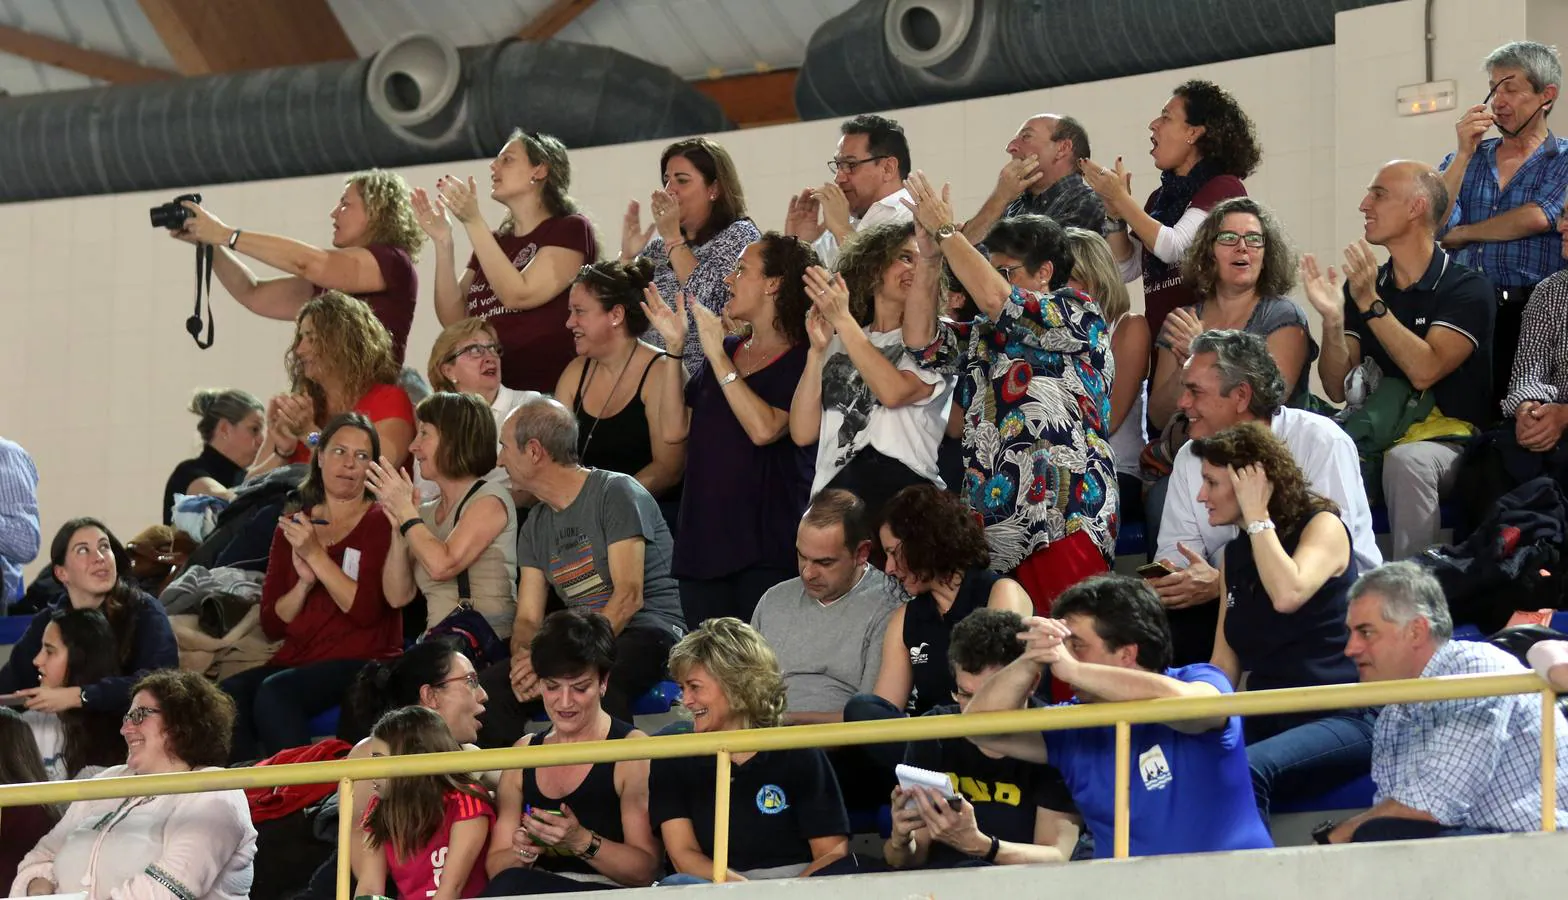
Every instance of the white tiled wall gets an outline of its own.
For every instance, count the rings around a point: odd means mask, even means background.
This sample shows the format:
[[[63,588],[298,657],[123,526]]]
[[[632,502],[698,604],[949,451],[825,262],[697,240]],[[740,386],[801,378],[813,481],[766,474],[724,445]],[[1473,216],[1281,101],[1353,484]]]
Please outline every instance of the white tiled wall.
[[[281,361],[292,326],[255,318],[220,291],[216,300],[217,346],[203,353],[182,331],[193,293],[191,250],[149,227],[145,210],[176,192],[0,205],[0,269],[5,283],[0,331],[0,433],[27,446],[39,464],[45,542],[58,524],[71,516],[96,513],[126,537],[158,518],[157,503],[169,468],[197,448],[193,417],[183,411],[192,389],[205,386],[240,386],[263,397],[284,387]],[[1233,91],[1256,121],[1266,151],[1262,169],[1249,180],[1249,191],[1277,210],[1300,248],[1329,254],[1357,235],[1359,192],[1377,164],[1396,155],[1438,161],[1453,141],[1452,115],[1397,120],[1392,110],[1395,87],[1423,80],[1421,1],[1409,1],[1339,14],[1337,46],[1021,94],[893,112],[909,132],[916,165],[938,180],[950,180],[961,216],[976,207],[992,186],[1009,138],[1023,119],[1042,110],[1069,113],[1085,121],[1099,162],[1124,155],[1140,197],[1156,184],[1145,129],[1176,83],[1190,77],[1211,78]],[[789,195],[826,180],[838,124],[830,120],[721,134],[736,159],[755,219],[764,227],[779,227]],[[231,225],[324,242],[341,177],[324,176],[202,189],[210,209]],[[1492,47],[1525,33],[1526,3],[1552,6],[1562,0],[1437,0],[1437,78],[1458,78],[1465,99],[1486,94],[1478,62]],[[595,220],[608,253],[618,245],[621,213],[632,196],[645,200],[656,184],[660,141],[574,152],[574,193]],[[426,286],[410,342],[410,362],[420,366],[437,329]],[[484,175],[483,161],[405,170],[410,182],[429,187],[440,173]],[[1535,18],[1556,28],[1562,19],[1543,12]],[[419,265],[426,282],[433,269],[428,258]]]

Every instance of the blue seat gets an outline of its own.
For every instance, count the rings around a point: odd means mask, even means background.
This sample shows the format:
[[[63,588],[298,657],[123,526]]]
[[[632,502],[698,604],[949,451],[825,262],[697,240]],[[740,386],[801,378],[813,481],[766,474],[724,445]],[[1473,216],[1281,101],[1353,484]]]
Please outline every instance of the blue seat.
[[[1272,814],[1302,813],[1352,809],[1360,810],[1372,807],[1375,786],[1369,773],[1317,796],[1291,803],[1280,803],[1272,805]]]
[[[1147,540],[1145,522],[1124,522],[1120,527],[1116,544],[1116,553],[1117,557],[1126,556],[1136,556],[1143,557],[1147,555]]]
[[[877,834],[885,839],[891,836],[892,830],[891,806],[886,803],[875,809],[856,809],[848,811],[851,834]]]
[[[32,616],[0,616],[0,645],[12,645],[19,641],[32,621]]]
[[[332,707],[310,720],[310,733],[312,737],[336,736],[341,712],[341,707]]]

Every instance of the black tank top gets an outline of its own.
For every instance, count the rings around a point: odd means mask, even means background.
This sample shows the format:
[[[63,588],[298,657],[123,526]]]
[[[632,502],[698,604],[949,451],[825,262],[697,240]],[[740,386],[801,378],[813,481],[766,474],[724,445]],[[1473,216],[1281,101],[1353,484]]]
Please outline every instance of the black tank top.
[[[553,798],[543,793],[538,784],[534,768],[523,769],[522,796],[524,804],[557,811],[564,802],[585,828],[590,829],[607,841],[624,842],[621,814],[621,801],[614,784],[614,763],[594,764],[579,786],[565,797]],[[536,863],[536,867],[555,872],[596,873],[595,869],[563,849],[545,848]],[[606,740],[623,739],[633,730],[634,726],[612,717]],[[529,745],[543,741],[543,736]]]
[[[646,365],[631,399],[620,412],[602,419],[590,415],[584,408],[584,394],[587,383],[597,362],[589,360],[576,388],[574,407],[579,429],[578,449],[582,465],[633,476],[652,461],[652,447],[646,408],[641,393],[653,364],[666,354],[656,354]]]
[[[1349,589],[1360,573],[1353,550],[1345,572],[1328,580],[1302,607],[1290,614],[1277,612],[1258,575],[1250,539],[1245,533],[1225,546],[1224,561],[1226,586],[1224,635],[1244,671],[1249,672],[1248,690],[1259,690],[1358,682],[1356,665],[1343,653],[1349,637],[1346,622]],[[1293,555],[1301,538],[1301,531],[1278,535],[1287,554]]]
[[[922,715],[931,707],[951,703],[952,680],[948,660],[949,637],[954,626],[974,611],[987,605],[992,588],[1001,576],[986,569],[976,568],[966,572],[955,596],[953,605],[944,616],[940,613],[935,598],[928,592],[911,599],[905,609],[903,640],[909,651],[913,678],[913,687],[906,710],[912,717]]]

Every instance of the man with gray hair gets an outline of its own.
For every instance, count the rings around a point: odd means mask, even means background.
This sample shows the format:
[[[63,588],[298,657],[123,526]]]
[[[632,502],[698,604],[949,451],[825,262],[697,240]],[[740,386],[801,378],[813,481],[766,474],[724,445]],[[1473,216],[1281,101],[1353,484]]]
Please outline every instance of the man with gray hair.
[[[1434,403],[1429,413],[1384,451],[1381,484],[1388,505],[1393,559],[1405,559],[1417,554],[1438,540],[1440,496],[1452,489],[1462,447],[1476,430],[1487,427],[1498,414],[1490,387],[1495,299],[1486,278],[1453,260],[1435,244],[1435,233],[1443,218],[1448,192],[1438,173],[1425,163],[1395,159],[1380,168],[1359,207],[1364,219],[1364,238],[1345,249],[1345,286],[1341,294],[1336,271],[1320,272],[1312,254],[1303,256],[1302,281],[1308,299],[1324,320],[1318,369],[1326,395],[1337,403],[1347,400],[1347,377],[1368,358],[1375,363],[1383,378],[1376,392],[1399,390],[1398,378]],[[1389,260],[1379,267],[1371,245],[1387,248]]]
[[[1319,841],[1338,843],[1539,830],[1541,823],[1541,702],[1535,694],[1525,694],[1385,706],[1374,727],[1372,773],[1376,788],[1373,808],[1320,832]],[[1430,572],[1409,561],[1391,563],[1361,576],[1353,586],[1347,620],[1350,636],[1345,652],[1356,664],[1363,682],[1464,675],[1524,673],[1530,671],[1511,654],[1485,642],[1452,640],[1453,625],[1440,584]],[[1568,764],[1568,727],[1560,711],[1554,711],[1558,771]],[[1568,825],[1568,779],[1559,778],[1555,789],[1559,829]]]
[[[684,632],[684,619],[670,565],[673,545],[670,533],[653,497],[630,475],[581,467],[578,452],[578,425],[572,412],[551,397],[543,396],[525,402],[511,413],[501,429],[501,460],[515,489],[529,493],[538,501],[518,530],[519,590],[508,661],[487,668],[480,679],[489,697],[478,742],[484,747],[509,746],[520,738],[532,714],[540,710],[541,683],[533,671],[528,649],[544,618],[551,593],[565,606],[604,615],[616,635],[616,652],[603,699],[604,709],[624,721],[631,721],[631,703],[665,676],[669,650]]]
[[[1469,108],[1457,123],[1457,148],[1441,163],[1442,176],[1453,202],[1440,236],[1444,248],[1455,251],[1455,260],[1488,276],[1496,293],[1497,307],[1493,365],[1494,406],[1507,393],[1524,307],[1538,283],[1564,266],[1554,229],[1563,211],[1568,184],[1568,140],[1553,135],[1546,121],[1561,88],[1562,68],[1554,48],[1534,41],[1514,41],[1497,48],[1485,59],[1490,101]],[[1494,126],[1501,136],[1482,139]]]
[[[1292,453],[1311,490],[1336,502],[1351,537],[1353,551],[1361,568],[1373,568],[1383,562],[1372,532],[1371,517],[1354,442],[1330,419],[1311,412],[1283,407],[1284,381],[1263,337],[1236,330],[1214,330],[1201,333],[1191,344],[1191,355],[1183,369],[1179,407],[1187,418],[1190,439],[1208,437],[1241,422],[1265,422]],[[1239,534],[1236,526],[1212,524],[1197,497],[1202,484],[1201,465],[1188,444],[1177,452],[1167,484],[1161,514],[1149,533],[1157,535],[1157,559],[1172,573],[1154,578],[1152,584],[1167,609],[1175,643],[1176,665],[1209,662],[1218,619],[1219,557],[1222,548]]]

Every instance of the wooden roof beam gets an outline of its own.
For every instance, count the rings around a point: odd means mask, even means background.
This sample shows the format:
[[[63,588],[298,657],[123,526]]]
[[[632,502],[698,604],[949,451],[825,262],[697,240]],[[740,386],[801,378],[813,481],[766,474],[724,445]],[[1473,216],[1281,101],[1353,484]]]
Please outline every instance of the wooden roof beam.
[[[161,80],[177,77],[177,73],[162,69],[145,66],[122,57],[82,47],[50,37],[0,24],[0,51],[111,84],[130,84]]]
[[[594,5],[595,0],[557,0],[523,26],[518,35],[520,39],[531,41],[542,41],[553,37],[570,24],[584,12]]]
[[[358,54],[326,0],[137,0],[182,74],[202,75],[354,59]]]

